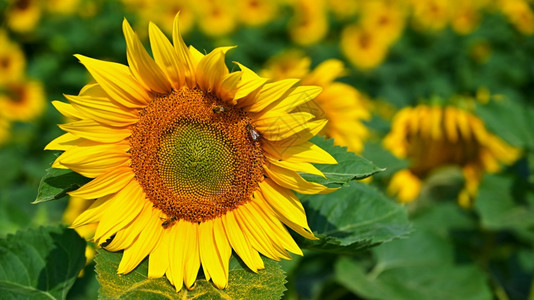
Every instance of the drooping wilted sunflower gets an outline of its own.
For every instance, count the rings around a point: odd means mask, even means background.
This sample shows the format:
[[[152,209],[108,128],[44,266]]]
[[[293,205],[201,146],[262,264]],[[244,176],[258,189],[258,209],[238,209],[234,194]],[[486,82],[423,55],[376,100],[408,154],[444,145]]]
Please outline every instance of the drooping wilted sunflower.
[[[76,121],[59,126],[67,133],[52,141],[45,149],[64,150],[52,166],[72,170],[94,180],[70,194],[75,197],[98,200],[72,223],[73,227],[98,222],[93,239],[99,245],[107,241],[105,249],[112,251],[125,250],[117,273],[129,273],[148,255],[148,277],[166,276],[179,291],[184,281],[186,288],[192,288],[201,264],[206,277],[219,288],[227,286],[229,261],[232,249],[254,273],[264,266],[260,253],[271,259],[291,259],[287,251],[301,255],[301,251],[283,224],[307,238],[315,238],[308,225],[303,207],[293,191],[305,194],[326,193],[329,189],[319,184],[305,181],[297,172],[323,174],[310,163],[337,163],[329,154],[308,140],[325,126],[325,120],[310,121],[315,117],[307,112],[292,112],[293,108],[311,99],[321,92],[319,87],[297,86],[298,80],[268,81],[240,64],[241,71],[229,73],[224,56],[231,47],[217,48],[205,56],[191,46],[187,49],[180,35],[176,16],[173,32],[173,45],[153,23],[148,28],[154,60],[150,57],[127,22],[123,23],[129,66],[76,55],[96,80],[95,84],[86,85],[77,96],[66,96],[70,103],[54,102],[55,106],[62,114]]]
[[[452,106],[437,106],[420,105],[415,107],[407,107],[398,112],[394,118],[391,131],[384,139],[384,146],[396,156],[410,161],[410,168],[395,173],[388,188],[388,192],[396,194],[400,202],[411,202],[418,196],[424,179],[433,171],[440,167],[451,165],[461,167],[465,180],[465,187],[460,193],[458,198],[459,204],[465,207],[469,207],[475,198],[480,180],[485,172],[491,173],[499,171],[501,164],[511,164],[519,157],[519,150],[509,145],[497,136],[487,131],[483,121],[473,114],[465,110]]]

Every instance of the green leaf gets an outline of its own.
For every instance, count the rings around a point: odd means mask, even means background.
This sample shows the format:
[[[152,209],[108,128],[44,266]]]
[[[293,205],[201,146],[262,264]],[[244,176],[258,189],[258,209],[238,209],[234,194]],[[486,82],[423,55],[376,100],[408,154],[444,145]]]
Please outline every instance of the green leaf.
[[[5,238],[0,240],[0,294],[7,299],[65,299],[67,294],[85,263],[85,242],[74,230],[56,227],[41,227],[37,229],[29,229],[25,231],[19,231],[14,235],[9,235]]]
[[[31,203],[36,204],[53,200],[60,199],[66,196],[68,192],[75,190],[82,186],[86,183],[90,181],[90,179],[70,170],[49,168],[46,175],[42,178],[38,189],[38,193],[35,201]]]
[[[475,209],[480,215],[482,225],[486,228],[494,230],[504,230],[509,229],[519,231],[524,234],[534,237],[534,207],[534,193],[528,190],[524,183],[515,180],[512,177],[503,175],[486,175],[480,185],[477,198],[475,202]]]
[[[147,278],[148,268],[148,263],[146,259],[133,271],[126,275],[118,276],[116,272],[123,253],[116,253],[100,250],[95,258],[96,264],[97,278],[101,285],[100,298],[127,299],[187,299],[191,298],[198,299],[277,299],[281,298],[285,289],[285,275],[277,262],[264,257],[265,268],[256,274],[249,270],[233,255],[230,261],[229,284],[226,289],[220,290],[200,276],[197,280],[194,290],[189,291],[183,287],[179,293],[165,278]]]
[[[346,147],[335,146],[333,139],[326,140],[322,137],[315,136],[311,141],[332,155],[337,160],[338,164],[329,165],[325,164],[317,164],[316,167],[321,171],[322,171],[326,178],[320,176],[309,174],[300,174],[307,180],[319,183],[324,185],[329,184],[345,184],[353,180],[357,180],[366,178],[374,174],[386,170],[376,166],[375,164],[368,160],[353,153],[348,151]]]
[[[353,182],[350,186],[344,187],[333,193],[326,195],[312,195],[302,197],[310,227],[320,240],[314,241],[297,237],[299,244],[304,248],[337,253],[352,253],[370,245],[384,242],[407,235],[412,230],[404,207],[390,200],[374,188],[363,183]]]
[[[408,239],[400,239],[378,246],[372,250],[377,264],[369,272],[363,263],[351,258],[341,258],[335,265],[336,278],[339,283],[360,297],[374,299],[438,299],[448,300],[453,299],[492,299],[485,274],[473,265],[455,265],[452,245],[447,239],[420,228]]]
[[[534,109],[530,106],[526,104],[522,104],[518,101],[513,101],[510,99],[505,99],[501,101],[491,101],[485,105],[477,105],[476,112],[484,121],[487,127],[492,131],[512,145],[519,147],[527,147],[534,150],[534,134],[533,136],[534,126],[532,120],[534,117]]]

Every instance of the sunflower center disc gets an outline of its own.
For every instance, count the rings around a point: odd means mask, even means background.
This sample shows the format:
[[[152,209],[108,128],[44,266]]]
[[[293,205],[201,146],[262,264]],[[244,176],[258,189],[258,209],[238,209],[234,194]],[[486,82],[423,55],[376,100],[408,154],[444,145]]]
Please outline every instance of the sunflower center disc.
[[[213,95],[199,90],[185,88],[166,95],[156,95],[148,106],[140,112],[139,122],[134,125],[130,142],[131,146],[132,168],[147,197],[154,205],[168,216],[167,225],[173,221],[182,219],[192,222],[202,222],[218,217],[248,201],[257,187],[257,183],[263,179],[262,166],[265,160],[259,141],[253,141],[247,128],[251,121],[244,111],[223,102]]]

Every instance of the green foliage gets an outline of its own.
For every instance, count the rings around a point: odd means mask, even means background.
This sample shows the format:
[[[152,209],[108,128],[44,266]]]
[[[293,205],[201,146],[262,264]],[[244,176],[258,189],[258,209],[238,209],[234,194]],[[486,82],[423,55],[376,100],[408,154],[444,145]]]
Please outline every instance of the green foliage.
[[[74,230],[56,227],[42,227],[35,229],[30,229],[23,231],[19,231],[14,235],[10,235],[0,240],[0,293],[2,298],[17,299],[66,299],[67,294],[85,263],[85,242]]]
[[[532,122],[534,115],[534,109],[529,105],[518,102],[507,97],[497,101],[490,101],[487,105],[477,105],[477,112],[491,131],[499,136],[512,145],[519,147],[525,147],[534,150],[534,122]]]
[[[304,196],[303,204],[307,213],[309,225],[320,240],[315,241],[298,238],[302,247],[319,251],[350,254],[369,246],[393,240],[393,239],[406,236],[412,230],[404,208],[388,199],[376,189],[365,184],[355,182],[331,194],[325,195]]]
[[[481,219],[481,223],[485,228],[493,230],[512,230],[520,234],[534,239],[534,189],[530,188],[521,187],[522,182],[509,176],[499,175],[486,175],[482,181],[481,186],[475,205],[475,209],[479,214]]]
[[[372,250],[376,263],[373,269],[369,271],[359,261],[348,258],[341,258],[336,265],[336,279],[340,284],[361,297],[376,299],[473,299],[490,299],[491,295],[485,274],[475,266],[469,265],[458,266],[453,264],[453,247],[447,239],[422,228],[418,228],[409,238],[397,240],[378,246]]]
[[[306,179],[325,185],[330,184],[345,184],[353,180],[363,179],[385,170],[376,166],[375,164],[368,160],[351,152],[347,151],[347,147],[334,146],[334,139],[326,140],[325,138],[316,136],[311,141],[332,155],[338,163],[330,165],[326,164],[322,165],[316,165],[319,170],[323,172],[325,178],[316,175],[306,174],[301,175]]]
[[[60,199],[66,196],[68,192],[73,191],[77,189],[89,181],[90,179],[70,170],[49,168],[46,175],[42,179],[39,186],[37,197],[33,203],[36,204],[53,200]]]
[[[285,290],[285,275],[277,262],[264,258],[265,270],[260,270],[257,274],[247,269],[245,265],[234,256],[230,259],[229,276],[229,286],[223,290],[217,289],[212,283],[200,278],[196,281],[194,289],[189,291],[184,287],[178,292],[165,278],[147,279],[148,265],[148,260],[143,261],[134,271],[126,275],[117,275],[116,271],[123,254],[100,250],[96,258],[96,269],[101,287],[100,298],[127,299],[187,299],[191,298],[198,299],[279,299]]]

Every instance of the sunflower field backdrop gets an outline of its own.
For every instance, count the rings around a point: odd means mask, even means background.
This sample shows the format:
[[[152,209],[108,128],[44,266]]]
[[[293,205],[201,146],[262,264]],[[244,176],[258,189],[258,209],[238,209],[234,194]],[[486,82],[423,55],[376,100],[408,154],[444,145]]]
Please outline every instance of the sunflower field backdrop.
[[[0,299],[193,299],[534,299],[534,1],[527,0],[163,0],[0,0]],[[232,205],[222,207],[215,196],[212,205],[196,194],[228,189]],[[183,204],[162,191],[186,194]],[[160,147],[151,147],[151,136],[159,134]],[[203,154],[192,164],[179,158]],[[153,168],[163,173],[157,181],[151,177]],[[168,143],[166,131],[175,138]]]

